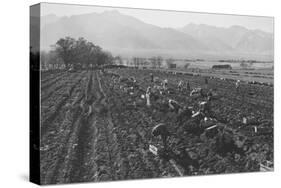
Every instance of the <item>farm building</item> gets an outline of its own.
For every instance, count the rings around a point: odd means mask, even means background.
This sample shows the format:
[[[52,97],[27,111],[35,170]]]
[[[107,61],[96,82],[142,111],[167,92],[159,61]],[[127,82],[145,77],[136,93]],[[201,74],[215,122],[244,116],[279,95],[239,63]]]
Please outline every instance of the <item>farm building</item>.
[[[227,64],[223,65],[214,65],[213,64],[212,69],[232,69],[231,65]]]
[[[166,65],[169,67],[167,68],[174,69],[176,68],[176,64],[174,63]]]

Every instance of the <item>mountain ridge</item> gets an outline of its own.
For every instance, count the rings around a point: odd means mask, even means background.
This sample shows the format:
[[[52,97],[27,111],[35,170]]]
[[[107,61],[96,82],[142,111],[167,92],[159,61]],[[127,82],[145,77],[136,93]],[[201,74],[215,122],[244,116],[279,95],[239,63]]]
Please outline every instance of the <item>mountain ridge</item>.
[[[107,11],[100,13],[92,13],[60,17],[53,15],[42,16],[42,27],[41,31],[42,35],[42,49],[50,49],[49,46],[55,43],[59,38],[67,36],[78,38],[83,37],[111,52],[115,55],[132,56],[144,56],[159,55],[177,57],[201,57],[234,58],[240,58],[269,59],[273,59],[273,35],[259,30],[250,30],[241,26],[232,26],[228,28],[223,28],[201,24],[188,24],[181,28],[165,28],[146,23],[134,17],[126,15],[114,10],[115,11]]]

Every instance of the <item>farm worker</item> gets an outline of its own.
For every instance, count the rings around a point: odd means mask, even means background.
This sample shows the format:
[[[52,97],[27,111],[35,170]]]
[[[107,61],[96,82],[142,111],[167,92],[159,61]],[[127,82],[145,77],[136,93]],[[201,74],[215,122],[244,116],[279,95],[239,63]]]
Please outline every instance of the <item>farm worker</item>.
[[[178,113],[180,108],[182,107],[180,105],[177,101],[170,99],[168,101],[169,108],[174,112]]]
[[[204,94],[202,88],[196,88],[192,90],[190,94],[190,96],[201,94],[199,95],[203,96]]]
[[[192,118],[196,125],[200,125],[201,121],[205,118],[205,115],[200,111],[197,112],[192,114],[191,118]]]
[[[190,90],[190,85],[188,80],[186,83],[186,90],[190,91],[188,90]]]
[[[153,127],[152,131],[152,135],[156,137],[159,136],[161,137],[163,144],[165,150],[167,147],[167,139],[170,135],[170,133],[167,128],[165,124],[163,123],[161,123],[159,124],[154,127]]]
[[[151,91],[151,87],[148,87],[146,93],[146,98],[147,102],[146,104],[149,108],[151,105],[150,99]]]
[[[183,87],[183,82],[184,81],[180,80],[178,86],[178,90],[182,91]]]
[[[133,81],[131,82],[136,83],[136,81],[135,77],[130,77],[130,81]]]
[[[238,91],[238,90],[240,86],[240,80],[237,80],[235,86],[236,90]]]
[[[151,82],[154,82],[154,77],[152,73],[150,73]]]
[[[190,92],[190,96],[192,96],[196,94],[197,93],[198,93],[196,89],[194,89]]]
[[[166,78],[163,82],[163,86],[164,90],[167,90],[168,84],[168,80]]]
[[[206,76],[205,79],[205,84],[208,84],[208,80]]]
[[[199,93],[200,91],[200,95],[203,97],[207,97],[206,96],[204,93],[202,88],[200,88]]]
[[[202,113],[206,116],[208,116],[210,112],[210,101],[203,101],[205,102],[201,102],[199,105],[199,108]]]

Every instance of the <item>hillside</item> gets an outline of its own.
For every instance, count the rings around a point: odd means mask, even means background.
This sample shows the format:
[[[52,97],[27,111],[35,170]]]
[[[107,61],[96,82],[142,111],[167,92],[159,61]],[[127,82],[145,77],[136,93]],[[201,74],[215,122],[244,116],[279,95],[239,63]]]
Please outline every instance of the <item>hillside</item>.
[[[57,17],[54,15],[47,15],[42,18],[41,46],[43,50],[49,50],[51,45],[55,43],[61,37],[69,36],[77,38],[82,37],[110,51],[115,55],[132,56],[146,56],[161,55],[165,57],[175,57],[186,58],[190,57],[211,58],[238,58],[271,59],[273,56],[273,38],[272,34],[267,33],[260,31],[255,31],[249,30],[240,26],[234,26],[230,28],[218,28],[211,26],[190,24],[180,29],[164,28],[142,22],[142,21],[133,17],[122,14],[117,11],[106,11],[102,13],[93,13],[80,15],[76,15],[68,17]]]

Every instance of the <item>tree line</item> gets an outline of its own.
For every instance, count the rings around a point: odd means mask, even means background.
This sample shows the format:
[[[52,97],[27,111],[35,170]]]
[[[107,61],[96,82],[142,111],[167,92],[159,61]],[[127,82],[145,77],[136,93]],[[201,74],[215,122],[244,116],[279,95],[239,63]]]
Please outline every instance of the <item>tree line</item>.
[[[132,62],[133,66],[137,67],[142,66],[146,66],[151,65],[152,68],[160,68],[162,66],[163,62],[163,58],[160,56],[154,56],[156,57],[146,58],[134,57],[132,58]]]
[[[113,63],[113,57],[110,53],[105,51],[99,46],[92,43],[81,37],[81,38],[76,39],[69,37],[59,39],[52,47],[52,49],[49,53],[43,52],[41,54],[41,63],[43,67],[47,68],[57,69],[55,68],[76,69],[87,69],[100,67],[104,65],[108,65]]]
[[[172,68],[175,63],[178,60],[172,58],[164,59],[163,57],[159,56],[154,56],[150,58],[134,57],[132,58],[131,65],[135,66],[136,67],[142,67],[159,68],[163,68],[163,64],[166,64],[167,69],[168,68]],[[190,65],[187,60],[184,60],[185,63],[181,66],[185,69],[189,69],[188,68]]]

